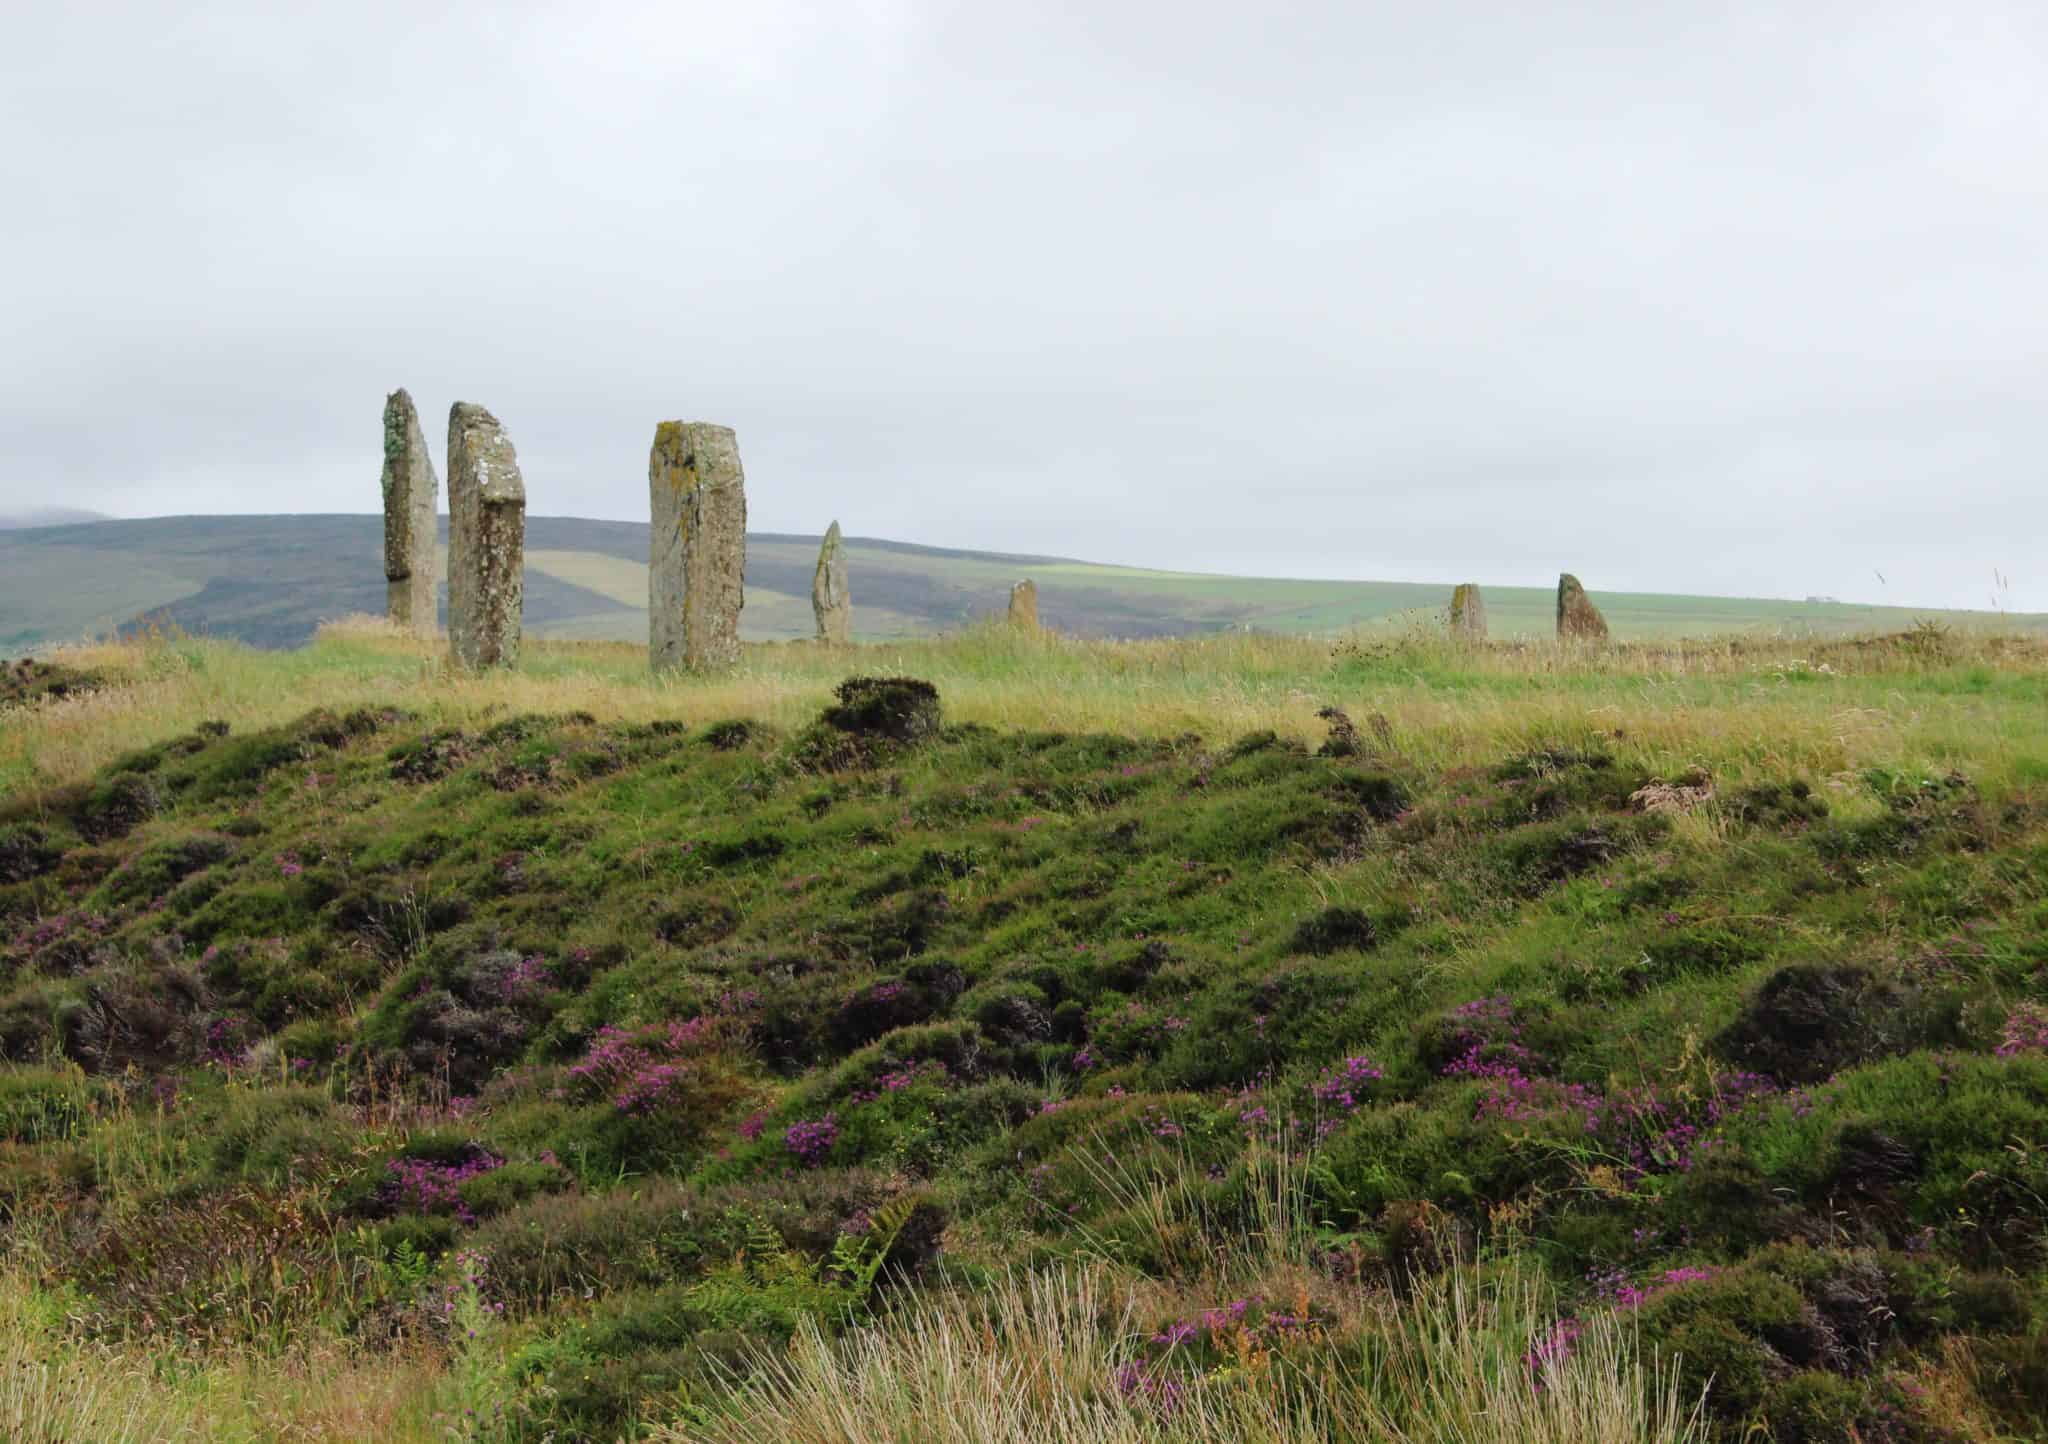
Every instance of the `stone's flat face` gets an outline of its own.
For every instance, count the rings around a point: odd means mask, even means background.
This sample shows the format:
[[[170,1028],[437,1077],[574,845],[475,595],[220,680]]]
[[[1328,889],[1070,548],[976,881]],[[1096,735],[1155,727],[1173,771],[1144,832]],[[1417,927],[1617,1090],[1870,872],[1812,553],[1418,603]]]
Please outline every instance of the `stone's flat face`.
[[[1449,612],[1449,629],[1454,638],[1470,641],[1484,641],[1487,637],[1487,618],[1483,598],[1477,584],[1458,584],[1454,589]]]
[[[1039,627],[1037,592],[1034,580],[1025,579],[1014,584],[1010,596],[1007,617],[1009,624],[1033,628]]]
[[[682,667],[704,671],[732,666],[739,658],[739,618],[744,602],[746,504],[743,474],[735,434],[729,427],[668,420],[658,425],[649,462],[651,536],[649,584],[650,663],[658,671]]]
[[[514,449],[495,417],[481,406],[458,402],[450,412],[448,452],[450,519],[449,603],[451,656],[463,668],[515,665],[522,639],[525,491]]]
[[[1603,641],[1609,637],[1608,627],[1603,615],[1589,599],[1577,578],[1571,574],[1562,574],[1558,586],[1556,619],[1557,635],[1560,640]]]
[[[823,540],[813,579],[812,600],[817,626],[817,640],[828,644],[845,645],[851,641],[851,606],[846,556],[839,523],[835,520],[831,524]]]
[[[392,621],[428,637],[437,629],[436,562],[438,483],[414,404],[407,391],[401,388],[388,396],[383,418],[384,458],[381,480],[384,510],[384,543],[388,614]]]

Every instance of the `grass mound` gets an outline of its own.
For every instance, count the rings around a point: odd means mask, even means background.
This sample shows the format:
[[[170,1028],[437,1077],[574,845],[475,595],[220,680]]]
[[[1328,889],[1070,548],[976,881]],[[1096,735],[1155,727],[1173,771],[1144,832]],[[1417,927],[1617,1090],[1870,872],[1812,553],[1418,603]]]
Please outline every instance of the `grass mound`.
[[[2037,1430],[2048,1285],[2048,902],[2048,770],[2017,757],[1829,774],[1648,763],[1606,714],[1528,729],[1452,759],[1384,716],[1317,751],[1270,728],[1211,737],[945,723],[937,685],[901,677],[849,679],[810,720],[601,718],[585,708],[430,717],[409,706],[325,707],[278,726],[196,728],[129,751],[85,779],[0,800],[0,1198],[25,1309],[60,1307],[62,1348],[207,1345],[215,1359],[288,1354],[310,1337],[431,1371],[423,1413],[480,1409],[499,1439],[833,1437],[814,1414],[836,1398],[866,1438],[924,1438],[937,1417],[984,1417],[984,1437],[1440,1438],[1455,1418],[1492,1420],[1482,1438],[1964,1439]]]

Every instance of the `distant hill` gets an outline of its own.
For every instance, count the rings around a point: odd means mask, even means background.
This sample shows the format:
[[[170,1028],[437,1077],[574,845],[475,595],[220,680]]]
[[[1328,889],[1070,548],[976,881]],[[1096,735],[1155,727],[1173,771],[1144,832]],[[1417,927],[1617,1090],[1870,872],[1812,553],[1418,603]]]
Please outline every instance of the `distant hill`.
[[[325,618],[383,610],[380,517],[362,515],[289,515],[108,520],[0,531],[0,654],[155,623],[269,647],[301,645]],[[1042,618],[1052,627],[1081,636],[1142,637],[1249,629],[1335,634],[1359,623],[1441,608],[1454,578],[1438,584],[1248,578],[1148,570],[1049,557],[957,550],[853,536],[847,540],[857,636],[867,639],[917,636],[952,629],[1004,610],[1011,582],[1027,574],[1038,582]],[[648,527],[644,524],[536,516],[528,520],[526,624],[539,637],[644,639]],[[1746,630],[1838,632],[1903,628],[1922,615],[1987,622],[1992,614],[1872,607],[1829,602],[1605,593],[1592,590],[1618,636],[1695,635]],[[814,631],[808,596],[818,537],[755,533],[749,539],[743,635],[752,640],[791,639]],[[1487,587],[1485,595],[1495,636],[1549,635],[1554,597],[1549,586]],[[2048,617],[1996,617],[2001,625],[2048,632]]]
[[[0,531],[72,525],[108,519],[105,514],[85,509],[64,507],[41,507],[12,512],[0,512]]]

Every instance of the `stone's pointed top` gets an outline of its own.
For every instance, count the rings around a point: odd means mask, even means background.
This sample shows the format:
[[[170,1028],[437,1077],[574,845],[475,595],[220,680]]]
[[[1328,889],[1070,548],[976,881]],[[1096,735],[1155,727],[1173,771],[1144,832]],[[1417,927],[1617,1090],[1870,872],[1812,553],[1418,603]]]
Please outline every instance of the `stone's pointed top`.
[[[823,539],[814,573],[812,598],[819,642],[843,646],[851,640],[851,609],[846,552],[838,522],[834,519]]]
[[[1570,573],[1562,573],[1558,584],[1556,610],[1556,633],[1561,640],[1604,640],[1609,636],[1607,623],[1597,607],[1592,603],[1578,579]]]
[[[525,502],[525,489],[513,445],[495,416],[481,405],[459,401],[450,408],[449,465],[452,479],[459,448],[473,468],[476,500],[488,505]]]
[[[1449,614],[1449,629],[1454,637],[1468,641],[1484,641],[1487,636],[1487,619],[1484,601],[1477,583],[1463,583],[1454,588]]]
[[[1040,625],[1038,612],[1037,591],[1034,580],[1026,579],[1013,584],[1010,596],[1007,619],[1011,624],[1035,629]]]
[[[659,470],[666,484],[672,487],[744,485],[734,429],[713,423],[671,420],[658,423],[650,459],[650,478]]]

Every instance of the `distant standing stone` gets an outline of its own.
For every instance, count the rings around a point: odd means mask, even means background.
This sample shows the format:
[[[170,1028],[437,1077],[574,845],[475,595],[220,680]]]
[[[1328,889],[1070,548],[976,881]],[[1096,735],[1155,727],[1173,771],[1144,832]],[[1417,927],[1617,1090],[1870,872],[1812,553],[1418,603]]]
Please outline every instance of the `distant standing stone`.
[[[817,640],[834,645],[847,645],[851,639],[851,608],[845,552],[839,524],[835,519],[831,524],[823,540],[813,579],[812,599],[817,625]]]
[[[1010,624],[1035,629],[1039,627],[1037,592],[1034,581],[1027,579],[1015,583],[1012,588],[1009,601],[1007,619]]]
[[[1453,637],[1461,640],[1477,642],[1486,640],[1488,632],[1486,610],[1479,586],[1472,583],[1458,584],[1454,589],[1449,612],[1449,628]]]
[[[658,425],[649,462],[651,537],[649,588],[651,665],[658,671],[682,667],[706,671],[731,666],[739,658],[739,619],[744,601],[746,503],[743,473],[734,433],[729,427],[667,420]]]
[[[1578,579],[1569,573],[1560,575],[1557,594],[1556,623],[1557,635],[1560,640],[1605,641],[1609,636],[1608,625],[1598,608],[1590,601]]]
[[[450,410],[448,450],[450,519],[449,622],[451,653],[458,666],[473,668],[516,665],[522,640],[525,491],[514,448],[496,418],[480,405],[457,402]]]
[[[402,387],[389,395],[384,412],[384,457],[381,482],[384,508],[384,557],[388,588],[388,619],[423,636],[431,636],[437,629],[436,559],[438,483],[413,401]]]

